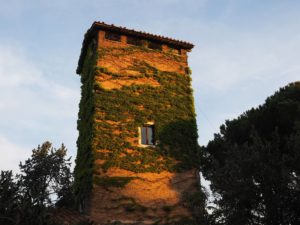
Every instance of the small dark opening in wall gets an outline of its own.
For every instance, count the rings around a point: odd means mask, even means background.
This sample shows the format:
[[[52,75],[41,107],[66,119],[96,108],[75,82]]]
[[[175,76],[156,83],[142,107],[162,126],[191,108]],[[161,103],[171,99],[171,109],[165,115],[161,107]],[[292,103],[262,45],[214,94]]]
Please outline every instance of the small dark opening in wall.
[[[172,53],[177,54],[181,54],[181,49],[177,47],[172,45],[168,45],[169,51]]]
[[[105,34],[105,39],[112,40],[112,41],[116,41],[120,42],[121,40],[121,35],[117,33],[109,32],[106,31]]]
[[[135,45],[138,46],[142,46],[142,40],[138,38],[130,36],[127,36],[127,44]]]
[[[156,50],[162,50],[162,45],[158,43],[154,42],[149,42],[148,44],[148,48]]]

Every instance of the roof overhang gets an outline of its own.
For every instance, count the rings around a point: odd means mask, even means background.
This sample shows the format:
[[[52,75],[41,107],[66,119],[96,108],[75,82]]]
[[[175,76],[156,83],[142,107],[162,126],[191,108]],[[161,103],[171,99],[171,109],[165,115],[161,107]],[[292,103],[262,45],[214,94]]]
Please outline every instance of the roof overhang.
[[[167,37],[152,34],[140,31],[136,31],[132,29],[129,29],[125,27],[116,26],[112,24],[112,25],[107,24],[102,22],[94,22],[90,28],[88,30],[85,35],[78,64],[77,71],[76,69],[77,74],[80,74],[81,72],[83,61],[89,44],[91,39],[97,35],[98,31],[101,30],[119,33],[120,34],[128,35],[140,38],[145,40],[149,40],[154,42],[158,42],[162,44],[170,45],[174,47],[180,48],[189,51],[194,47],[194,45],[188,42],[178,40]]]

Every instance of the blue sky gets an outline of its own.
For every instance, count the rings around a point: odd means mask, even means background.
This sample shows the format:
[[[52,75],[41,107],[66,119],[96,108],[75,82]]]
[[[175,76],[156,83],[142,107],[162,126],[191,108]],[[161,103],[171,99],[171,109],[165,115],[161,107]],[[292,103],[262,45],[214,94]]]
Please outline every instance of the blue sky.
[[[248,109],[263,103],[266,97],[272,94],[279,88],[293,81],[299,80],[300,68],[300,1],[284,0],[161,0],[113,0],[109,1],[97,0],[53,0],[49,1],[45,0],[0,0],[0,163],[0,170],[17,168],[19,162],[29,157],[33,148],[47,140],[52,142],[56,148],[63,142],[69,150],[69,155],[76,157],[76,141],[78,133],[76,129],[77,114],[80,97],[80,81],[75,72],[84,34],[94,21],[99,21],[171,37],[195,43],[195,47],[189,55],[189,62],[192,72],[194,93],[200,144],[205,145],[213,136],[224,121],[236,117]]]

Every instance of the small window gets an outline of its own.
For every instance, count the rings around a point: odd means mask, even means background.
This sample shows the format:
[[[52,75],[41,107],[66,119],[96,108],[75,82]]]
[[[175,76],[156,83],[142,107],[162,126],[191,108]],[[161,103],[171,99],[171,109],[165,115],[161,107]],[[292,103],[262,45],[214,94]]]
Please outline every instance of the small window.
[[[150,42],[149,41],[148,48],[156,50],[162,50],[162,45],[154,42]]]
[[[121,40],[121,35],[116,33],[110,32],[105,32],[105,39],[112,40],[112,41],[116,41],[120,42]]]
[[[170,51],[171,52],[175,54],[181,54],[181,49],[175,46],[169,45],[168,46],[168,47]]]
[[[144,145],[155,145],[155,141],[154,137],[155,137],[154,125],[147,125],[147,124],[141,127],[141,144]]]
[[[138,46],[142,46],[142,40],[138,38],[130,36],[127,36],[127,44],[135,45]]]

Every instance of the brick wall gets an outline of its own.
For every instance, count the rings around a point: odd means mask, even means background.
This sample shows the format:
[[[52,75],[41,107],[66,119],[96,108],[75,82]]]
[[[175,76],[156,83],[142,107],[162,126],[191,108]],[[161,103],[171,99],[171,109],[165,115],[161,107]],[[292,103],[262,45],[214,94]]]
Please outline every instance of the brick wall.
[[[124,186],[120,187],[100,185],[94,183],[91,197],[88,203],[88,213],[91,219],[101,224],[117,221],[127,224],[164,224],[177,221],[183,218],[191,218],[192,214],[188,206],[183,197],[183,193],[196,193],[199,189],[199,179],[196,169],[190,169],[179,172],[171,172],[167,170],[158,172],[136,172],[124,169],[117,166],[110,167],[107,171],[101,167],[107,161],[102,158],[96,158],[94,162],[96,170],[96,177],[120,177],[133,178]],[[95,84],[108,91],[118,90],[131,85],[147,85],[157,88],[164,88],[150,71],[146,71],[151,75],[143,76],[145,68],[141,65],[149,65],[161,72],[174,73],[187,77],[187,52],[185,49],[175,50],[162,43],[162,50],[154,50],[147,47],[147,41],[143,41],[143,47],[138,47],[133,45],[127,44],[127,35],[121,35],[121,41],[113,41],[105,38],[105,31],[99,30],[97,37],[97,50],[98,57],[95,66],[101,68],[100,72],[95,75]],[[112,131],[115,136],[119,136],[122,132],[121,127],[126,125],[125,121],[112,121],[99,118],[95,116],[94,124],[102,122],[116,128]],[[139,147],[138,136],[126,138],[132,147],[127,148],[125,154],[136,154],[134,147]],[[96,148],[97,144],[93,144],[95,152],[103,155],[111,153],[108,149]],[[193,103],[184,107],[193,114]],[[127,120],[135,120],[134,115],[129,115]],[[139,109],[144,111],[144,106],[140,104]],[[102,137],[94,137],[94,142],[97,143],[97,139]],[[108,113],[99,111],[95,113],[102,114]],[[170,103],[167,107],[175,107]],[[165,160],[162,155],[161,160]]]

